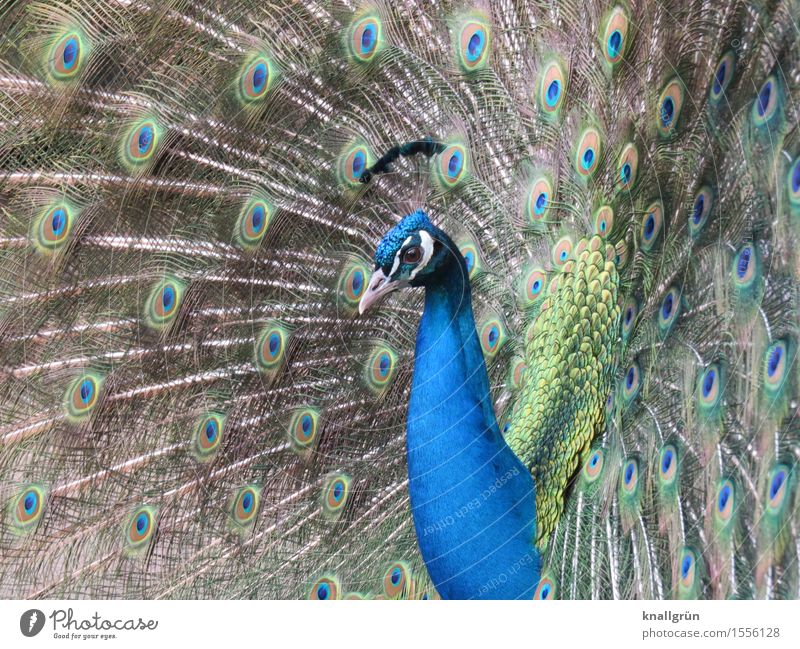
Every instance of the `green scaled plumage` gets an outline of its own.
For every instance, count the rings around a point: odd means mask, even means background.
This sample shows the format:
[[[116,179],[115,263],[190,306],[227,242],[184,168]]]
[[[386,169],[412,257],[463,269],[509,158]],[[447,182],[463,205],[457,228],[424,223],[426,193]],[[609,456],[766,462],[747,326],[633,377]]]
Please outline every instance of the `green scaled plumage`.
[[[542,574],[535,598],[798,598],[800,593],[798,545],[800,185],[798,1],[573,0],[496,2],[214,2],[169,0],[163,5],[99,0],[0,1],[0,459],[0,598],[436,598],[412,526],[405,456],[405,423],[421,294],[398,291],[369,318],[357,317],[378,240],[400,217],[420,207],[452,238],[467,263],[477,330],[502,431],[536,480]],[[390,148],[428,138],[438,145],[430,156],[400,156],[366,185],[362,177]]]

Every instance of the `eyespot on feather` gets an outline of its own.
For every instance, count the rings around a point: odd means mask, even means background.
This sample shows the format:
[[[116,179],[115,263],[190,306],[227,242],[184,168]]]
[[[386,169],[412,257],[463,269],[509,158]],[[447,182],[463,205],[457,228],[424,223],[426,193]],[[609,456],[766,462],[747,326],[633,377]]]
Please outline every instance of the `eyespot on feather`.
[[[662,300],[657,313],[656,320],[660,337],[663,340],[671,331],[681,312],[682,302],[682,297],[680,291],[677,287],[671,287],[665,294]]]
[[[217,412],[209,412],[200,418],[196,426],[193,434],[190,452],[195,459],[200,462],[206,462],[213,459],[220,447],[224,432],[225,426],[225,416]]]
[[[124,163],[131,168],[139,168],[151,160],[161,140],[161,128],[154,119],[145,119],[135,124],[128,132],[123,141],[121,157]]]
[[[552,600],[556,598],[557,592],[556,584],[553,578],[547,575],[543,575],[540,579],[539,583],[537,586],[533,600]]]
[[[689,218],[689,231],[690,235],[694,240],[699,237],[706,225],[713,206],[713,194],[710,186],[703,186],[698,191],[694,199],[691,212]]]
[[[474,72],[485,67],[488,60],[491,42],[491,28],[484,16],[472,15],[462,18],[456,28],[457,38],[456,44],[457,50],[457,60],[462,70],[466,73]]]
[[[663,207],[660,201],[654,201],[647,209],[642,219],[640,231],[640,244],[642,249],[646,251],[651,251],[657,242],[663,226]]]
[[[254,250],[260,245],[267,232],[274,211],[271,205],[264,199],[257,197],[252,197],[244,206],[238,218],[235,238],[237,243],[246,250]]]
[[[285,359],[287,346],[290,335],[287,329],[275,321],[269,321],[265,325],[256,339],[254,353],[255,362],[260,371],[267,373],[272,373],[281,367]]]
[[[736,65],[736,56],[734,50],[729,50],[719,60],[715,69],[709,93],[709,99],[711,103],[717,105],[727,101],[726,96],[726,91],[734,77]]]
[[[480,341],[484,356],[490,359],[495,356],[506,341],[506,332],[503,323],[497,318],[491,318],[481,326],[480,333]]]
[[[378,14],[374,12],[369,12],[357,16],[352,22],[346,35],[345,42],[345,48],[349,55],[352,62],[359,65],[363,65],[372,62],[385,45],[383,34],[383,24]]]
[[[662,91],[658,101],[658,110],[657,129],[659,134],[663,137],[668,137],[673,134],[679,122],[685,97],[685,90],[683,85],[677,78],[673,78],[666,85]]]
[[[103,375],[87,370],[70,384],[65,394],[66,415],[71,421],[80,421],[88,417],[98,404],[104,380]]]
[[[17,535],[32,533],[41,521],[46,505],[47,492],[43,486],[38,484],[27,484],[18,491],[16,497],[11,499],[9,506],[10,530]]]
[[[289,440],[296,451],[302,451],[311,448],[316,445],[319,424],[320,414],[318,410],[309,407],[297,410],[293,415],[290,421],[288,431]]]
[[[341,594],[341,587],[339,579],[334,575],[323,575],[313,582],[309,590],[309,595],[307,599],[324,601],[331,600],[336,600],[340,598]]]
[[[255,522],[259,510],[261,489],[255,485],[249,485],[239,489],[233,497],[230,513],[230,518],[234,531],[241,531],[252,527]]]
[[[539,102],[544,115],[553,118],[557,115],[564,102],[567,81],[564,69],[558,61],[550,61],[544,66],[539,87]]]
[[[357,309],[360,300],[366,290],[369,276],[369,270],[366,264],[357,261],[346,264],[340,276],[338,286],[338,294],[342,299],[344,305],[350,309]]]
[[[607,64],[613,68],[621,61],[628,47],[630,25],[628,15],[625,9],[620,6],[615,6],[605,17],[601,31],[601,49],[603,57]]]
[[[588,457],[582,468],[582,476],[586,483],[589,484],[596,482],[603,472],[604,460],[604,453],[602,449],[597,448]]]
[[[72,30],[56,36],[53,40],[47,55],[47,70],[49,78],[53,81],[62,83],[72,81],[78,77],[88,56],[90,49],[89,42],[80,31]]]
[[[639,156],[638,149],[635,144],[631,142],[624,146],[618,162],[618,172],[617,181],[622,189],[631,190],[635,186],[638,175],[638,168]]]
[[[413,591],[413,578],[410,566],[405,561],[396,561],[389,566],[384,574],[383,585],[384,594],[390,599],[404,599],[410,597]]]
[[[573,244],[572,239],[568,236],[564,236],[555,244],[552,250],[552,260],[554,265],[560,268],[562,268],[572,256]]]
[[[396,374],[398,357],[393,348],[385,344],[378,344],[372,350],[365,365],[365,380],[368,387],[374,392],[380,393],[388,387]]]
[[[434,175],[438,185],[443,190],[451,189],[459,185],[468,175],[469,163],[468,153],[466,147],[460,144],[449,144],[444,151],[436,156],[434,166]]]
[[[340,183],[350,188],[360,187],[362,183],[360,179],[363,174],[373,163],[371,152],[365,145],[358,143],[350,146],[340,155],[337,167],[337,173]]]
[[[240,69],[237,87],[240,102],[245,105],[251,105],[263,99],[267,94],[273,84],[275,73],[274,66],[270,58],[261,54],[256,54],[248,58]]]
[[[136,508],[127,519],[123,529],[123,543],[125,553],[129,556],[137,555],[146,551],[152,542],[157,528],[157,524],[156,520],[157,510],[153,507],[146,505]]]
[[[174,320],[179,312],[185,290],[185,285],[175,277],[167,276],[155,285],[147,298],[144,321],[150,327],[157,330],[167,328]]]
[[[776,75],[771,73],[762,84],[755,99],[754,98],[751,114],[752,122],[757,127],[766,127],[780,114],[782,105],[782,87]]]
[[[597,170],[602,153],[602,139],[598,130],[592,127],[588,127],[582,132],[578,140],[575,157],[574,165],[576,170],[580,177],[589,179]]]

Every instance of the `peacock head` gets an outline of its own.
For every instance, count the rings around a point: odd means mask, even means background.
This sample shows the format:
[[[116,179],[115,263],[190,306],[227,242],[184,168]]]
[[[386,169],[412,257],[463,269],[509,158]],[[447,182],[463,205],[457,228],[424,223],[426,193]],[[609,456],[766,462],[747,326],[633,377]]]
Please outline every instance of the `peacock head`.
[[[363,314],[387,294],[399,288],[408,287],[428,286],[442,279],[445,267],[453,261],[460,260],[466,277],[466,267],[458,249],[444,232],[432,224],[425,212],[418,210],[405,217],[385,235],[378,246],[374,256],[375,269],[367,288],[359,304],[359,312]]]

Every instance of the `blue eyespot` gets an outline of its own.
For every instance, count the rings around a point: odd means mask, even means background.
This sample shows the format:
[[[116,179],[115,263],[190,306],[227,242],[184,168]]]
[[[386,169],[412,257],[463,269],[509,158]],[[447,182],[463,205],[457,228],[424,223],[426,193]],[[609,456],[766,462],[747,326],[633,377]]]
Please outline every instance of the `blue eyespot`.
[[[66,70],[69,70],[74,64],[77,59],[78,53],[78,41],[74,38],[70,38],[64,45],[62,56],[63,63]]]
[[[274,332],[270,334],[268,344],[269,342],[269,349],[270,353],[274,355],[277,351],[280,345],[280,337],[278,333]]]
[[[645,222],[644,233],[646,239],[650,239],[652,236],[655,229],[655,220],[652,214],[650,214]]]
[[[547,104],[551,107],[555,106],[558,102],[560,97],[561,91],[561,85],[558,79],[553,79],[547,88],[546,95],[546,100]]]
[[[800,163],[795,162],[794,168],[792,174],[792,182],[791,180],[792,192],[796,193],[800,192]]]
[[[464,255],[465,262],[466,264],[467,272],[470,273],[474,265],[474,256],[471,251],[467,251]]]
[[[454,178],[458,175],[461,170],[463,163],[463,156],[460,150],[455,149],[452,154],[448,162],[447,172],[450,178]]]
[[[401,569],[395,567],[390,576],[391,582],[395,586],[399,584],[402,577]]]
[[[541,591],[541,599],[546,599],[548,596],[550,592],[549,586],[544,586]]]
[[[259,63],[253,68],[252,79],[252,88],[254,93],[259,94],[262,92],[267,79],[268,73],[266,65],[263,63]]]
[[[136,529],[139,534],[143,534],[147,528],[148,522],[148,517],[146,513],[140,513],[136,520]]]
[[[621,177],[623,184],[628,184],[631,179],[631,167],[629,163],[625,163],[622,167],[621,172]]]
[[[727,69],[727,62],[723,61],[719,66],[716,73],[713,85],[713,91],[715,95],[719,95],[723,89],[722,83],[724,82]]]
[[[703,194],[700,194],[695,201],[692,218],[695,225],[699,224],[702,218],[705,202],[705,198]]]
[[[38,502],[38,498],[35,492],[31,491],[25,496],[23,504],[26,514],[31,515],[35,511]]]
[[[718,510],[722,513],[727,505],[731,495],[731,489],[729,485],[725,484],[720,491],[718,499]]]
[[[367,54],[371,52],[376,42],[376,27],[372,24],[365,25],[365,27],[361,35],[361,39],[360,44],[362,53]]]
[[[599,460],[599,456],[596,454],[595,453],[591,459],[590,464],[594,468],[597,464]]]
[[[488,337],[490,344],[494,344],[497,340],[499,336],[499,333],[496,327],[492,327],[489,332]]]
[[[93,382],[89,379],[85,379],[81,384],[80,389],[80,396],[81,400],[84,404],[88,404],[91,400],[94,392],[94,386]]]
[[[364,277],[362,271],[355,271],[352,277],[351,286],[354,294],[359,294],[363,286],[364,281]]]
[[[613,59],[617,57],[620,51],[623,39],[621,34],[619,30],[614,30],[609,37],[607,46],[608,56],[609,58]]]
[[[546,192],[541,192],[538,196],[535,202],[534,212],[537,216],[543,214],[547,205],[548,196]]]
[[[772,81],[767,81],[762,87],[759,93],[757,101],[757,110],[759,117],[763,117],[765,114],[769,105],[770,99],[772,92]]]
[[[61,208],[59,208],[53,211],[51,224],[52,226],[52,234],[56,237],[60,236],[63,232],[66,225],[67,220],[65,211]]]
[[[594,163],[595,155],[594,150],[590,148],[587,148],[584,153],[582,157],[582,164],[585,169],[590,169]]]
[[[242,503],[242,508],[246,513],[250,512],[253,506],[254,500],[252,494],[248,491],[243,495],[241,505]]]
[[[479,29],[475,31],[469,39],[467,44],[466,57],[468,61],[473,62],[480,58],[484,48],[485,38],[483,31]]]
[[[667,95],[662,104],[661,111],[661,120],[664,127],[669,127],[672,123],[674,116],[675,107],[673,99]]]
[[[306,414],[301,419],[301,426],[302,430],[305,434],[309,433],[312,427],[312,419],[310,415]]]
[[[712,390],[713,389],[716,377],[716,373],[714,369],[710,369],[706,374],[703,380],[702,388],[702,392],[704,397],[708,397]]]
[[[783,355],[783,349],[780,345],[776,345],[773,349],[768,360],[767,367],[767,372],[769,377],[773,377],[779,365]]]
[[[337,482],[333,488],[333,494],[335,499],[337,500],[341,499],[341,497],[344,491],[344,486],[341,482]]]
[[[145,125],[140,130],[138,137],[137,144],[139,152],[142,156],[147,153],[153,140],[154,134],[152,127]]]
[[[205,434],[206,438],[209,442],[213,442],[217,436],[218,428],[216,421],[215,422],[213,419],[208,421],[205,427]]]
[[[674,298],[671,292],[666,295],[664,300],[662,304],[662,316],[664,319],[668,319],[672,312],[673,307],[674,303]]]
[[[162,306],[165,312],[170,311],[174,303],[175,299],[175,290],[170,286],[168,285],[163,288],[162,294]]]
[[[257,205],[252,209],[251,220],[253,230],[257,233],[261,230],[264,224],[265,211],[263,205]]]
[[[360,178],[366,166],[366,156],[363,151],[359,150],[354,154],[352,164],[352,173],[355,178]]]
[[[663,456],[662,463],[662,473],[666,473],[670,469],[671,463],[672,465],[673,454],[671,450],[666,450]]]
[[[626,376],[626,387],[630,390],[633,386],[635,379],[635,367],[630,367]]]
[[[388,373],[391,367],[391,360],[387,354],[385,353],[380,356],[379,362],[379,372],[382,377],[385,377]]]
[[[687,554],[683,559],[681,565],[681,570],[682,578],[686,579],[692,566],[692,557]]]
[[[770,493],[770,499],[774,499],[778,493],[782,486],[785,480],[786,475],[784,471],[778,471],[773,477],[772,482],[771,480],[769,495]]]
[[[749,266],[751,258],[752,253],[752,249],[749,247],[744,247],[741,252],[737,264],[737,274],[741,280],[746,276]]]
[[[318,586],[317,591],[317,598],[320,600],[327,600],[330,595],[330,591],[328,585],[323,583]]]
[[[634,465],[631,461],[626,467],[624,476],[624,480],[626,485],[630,483],[633,477],[635,469]]]

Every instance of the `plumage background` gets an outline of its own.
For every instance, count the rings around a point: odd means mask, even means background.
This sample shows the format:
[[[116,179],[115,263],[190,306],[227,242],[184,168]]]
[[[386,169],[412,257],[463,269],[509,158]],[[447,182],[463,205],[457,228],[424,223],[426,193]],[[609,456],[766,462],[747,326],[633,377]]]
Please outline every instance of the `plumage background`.
[[[517,448],[528,446],[540,463],[571,462],[562,515],[549,513],[538,598],[795,598],[800,592],[796,467],[800,454],[797,383],[800,175],[797,98],[800,78],[797,0],[740,0],[424,2],[79,0],[0,4],[0,597],[182,598],[436,597],[418,550],[409,507],[405,453],[405,421],[421,292],[395,294],[371,317],[356,317],[378,240],[403,215],[422,206],[465,254],[498,420]],[[606,240],[620,273],[618,322],[543,315],[583,237],[594,234]],[[556,362],[558,349],[527,346],[526,333],[537,322],[554,333],[585,321],[614,362],[611,375],[582,383]],[[558,387],[551,404],[566,403],[577,420],[602,404],[601,429],[566,460],[551,434],[570,424],[535,394],[541,382]],[[428,137],[443,145],[434,156],[402,156],[367,185],[358,178],[391,147]],[[514,439],[514,406],[523,395],[540,400],[541,435]]]

